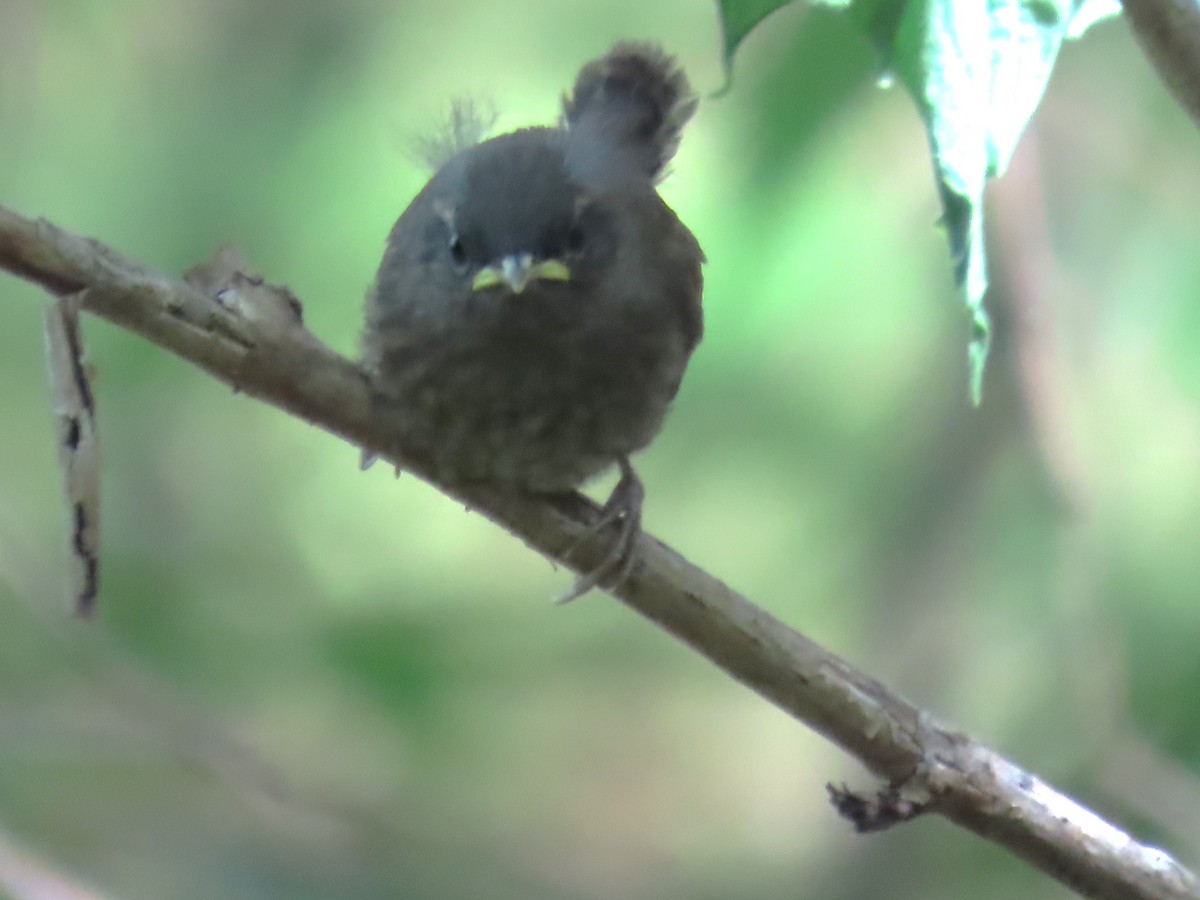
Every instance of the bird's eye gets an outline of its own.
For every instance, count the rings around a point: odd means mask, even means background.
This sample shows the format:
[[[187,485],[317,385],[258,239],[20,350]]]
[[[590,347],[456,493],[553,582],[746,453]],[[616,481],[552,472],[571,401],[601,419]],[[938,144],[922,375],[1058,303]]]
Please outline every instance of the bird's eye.
[[[452,233],[449,245],[449,251],[452,259],[456,266],[464,266],[467,261],[467,256],[465,248],[462,241],[457,234]]]

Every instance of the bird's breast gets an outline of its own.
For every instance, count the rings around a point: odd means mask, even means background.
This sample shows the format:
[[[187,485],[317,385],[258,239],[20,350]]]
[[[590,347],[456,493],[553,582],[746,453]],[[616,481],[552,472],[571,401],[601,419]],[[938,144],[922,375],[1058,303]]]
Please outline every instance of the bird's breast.
[[[485,481],[541,491],[569,490],[648,443],[658,431],[686,365],[687,349],[677,331],[629,318],[604,321],[578,308],[545,305],[545,296],[509,296],[504,301],[526,307],[502,316],[502,308],[464,309],[452,327],[427,328],[380,358],[378,382],[386,388],[383,403],[401,441],[423,447],[445,478],[457,481]]]

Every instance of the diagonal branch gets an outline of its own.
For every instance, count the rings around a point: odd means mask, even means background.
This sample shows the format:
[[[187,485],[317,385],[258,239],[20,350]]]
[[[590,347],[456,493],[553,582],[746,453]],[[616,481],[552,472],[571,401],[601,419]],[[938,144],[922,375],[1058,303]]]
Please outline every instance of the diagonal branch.
[[[865,800],[844,791],[832,791],[840,809],[866,829],[901,821],[923,812],[935,812],[1004,847],[1085,896],[1129,900],[1200,899],[1200,881],[1163,851],[1146,846],[965,735],[949,730],[837,656],[804,637],[648,535],[639,538],[633,570],[615,593],[620,600],[709,659],[723,670],[854,755],[890,785],[879,797]],[[385,447],[385,436],[373,419],[366,375],[353,363],[324,346],[300,325],[288,295],[241,276],[241,287],[212,296],[189,284],[150,270],[93,241],[0,208],[0,267],[59,295],[82,292],[83,308],[142,336],[197,365],[234,388],[287,411],[432,482],[420,459]],[[597,513],[596,505],[580,495],[552,498],[512,495],[488,488],[436,485],[495,522],[550,559],[579,571],[591,571],[600,561],[611,533],[587,541],[567,562],[563,556]]]

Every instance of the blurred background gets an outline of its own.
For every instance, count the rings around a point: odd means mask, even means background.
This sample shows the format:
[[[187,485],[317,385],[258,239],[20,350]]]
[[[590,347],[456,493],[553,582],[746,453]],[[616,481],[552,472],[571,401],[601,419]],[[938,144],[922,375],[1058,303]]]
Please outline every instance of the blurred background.
[[[103,436],[103,590],[94,622],[72,620],[65,593],[65,520],[42,355],[44,294],[0,275],[0,880],[15,897],[196,898],[1065,898],[1068,893],[998,849],[935,819],[860,838],[828,807],[825,782],[873,783],[844,755],[601,593],[556,609],[570,576],[415,479],[359,469],[355,448],[229,390],[162,351],[97,319],[85,321]],[[797,7],[772,17],[741,49],[729,94],[703,104],[663,191],[707,250],[706,334],[664,434],[637,462],[648,489],[647,528],[772,612],[903,693],[1194,867],[1200,858],[1200,136],[1157,83],[1121,21],[1106,22],[1063,52],[1046,99],[1007,176],[989,194],[996,345],[981,410],[967,402],[967,320],[953,288],[922,128],[905,93],[878,89],[876,62],[845,21]],[[722,83],[717,15],[709,2],[269,2],[154,0],[5,0],[0,9],[0,204],[99,238],[149,265],[177,274],[227,241],[303,299],[310,329],[343,353],[354,353],[362,303],[389,227],[427,176],[410,152],[414,139],[438,129],[456,96],[494,102],[500,130],[550,121],[578,66],[620,37],[659,39],[679,56],[702,92]],[[74,881],[56,893],[30,893],[53,876]]]

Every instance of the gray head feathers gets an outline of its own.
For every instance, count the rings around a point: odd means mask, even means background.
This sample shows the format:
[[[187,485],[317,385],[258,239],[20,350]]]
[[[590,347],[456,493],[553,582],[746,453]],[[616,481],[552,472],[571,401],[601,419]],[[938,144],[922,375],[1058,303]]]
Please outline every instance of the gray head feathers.
[[[495,107],[490,101],[480,101],[470,98],[457,98],[452,101],[449,118],[435,133],[415,138],[412,142],[412,156],[435,172],[452,158],[462,151],[481,142],[495,124],[498,117]]]

